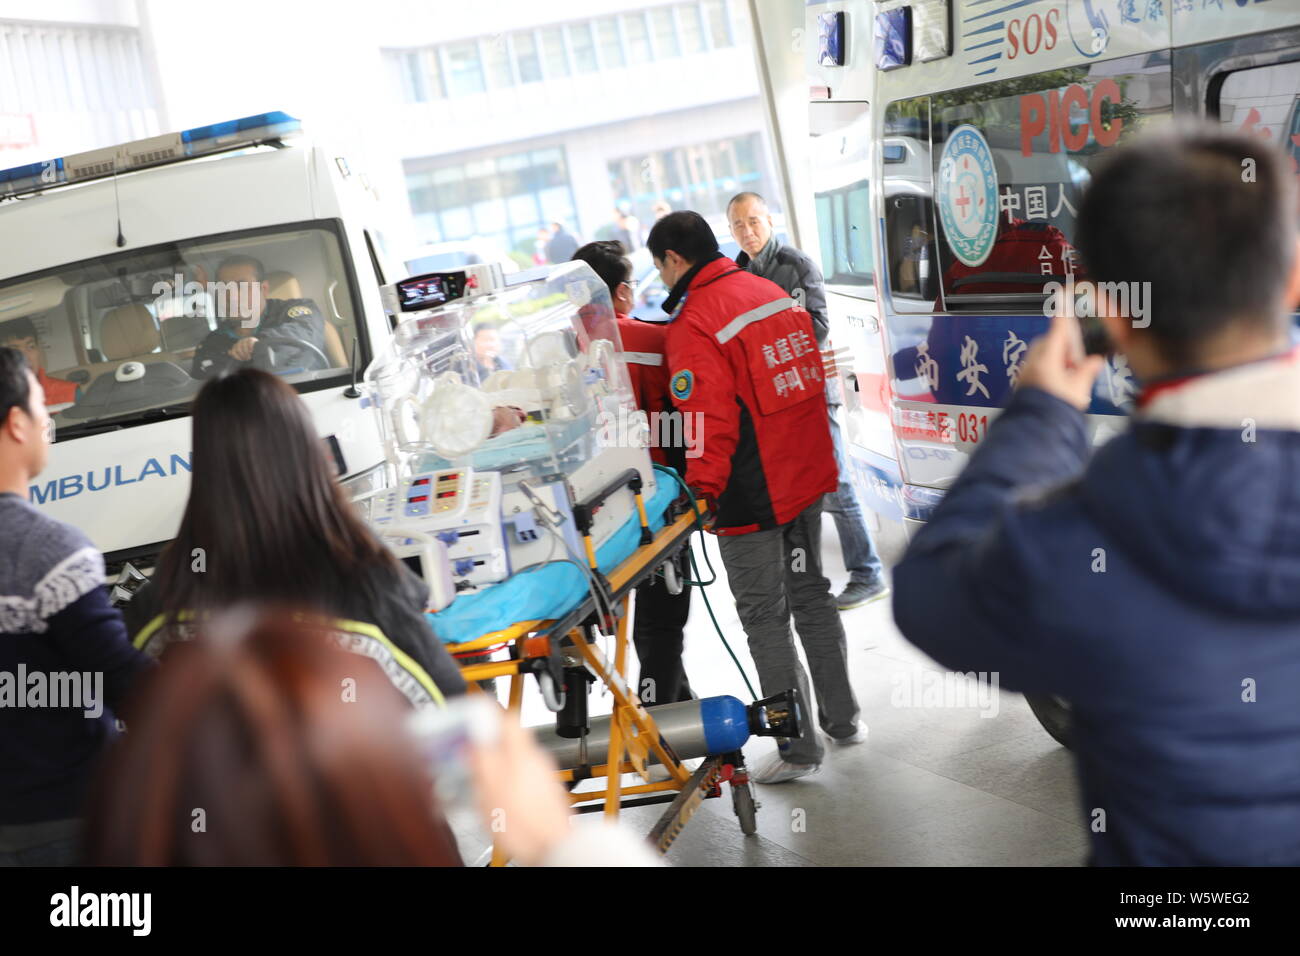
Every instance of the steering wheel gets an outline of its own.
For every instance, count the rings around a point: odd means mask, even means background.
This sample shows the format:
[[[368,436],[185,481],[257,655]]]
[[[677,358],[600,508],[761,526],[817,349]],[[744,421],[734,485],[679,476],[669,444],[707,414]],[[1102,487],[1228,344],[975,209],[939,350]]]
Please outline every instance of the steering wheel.
[[[331,369],[334,365],[321,349],[312,343],[302,340],[285,336],[267,335],[269,336],[258,336],[257,349],[275,344],[281,344],[304,349],[314,354],[321,361],[320,370]]]

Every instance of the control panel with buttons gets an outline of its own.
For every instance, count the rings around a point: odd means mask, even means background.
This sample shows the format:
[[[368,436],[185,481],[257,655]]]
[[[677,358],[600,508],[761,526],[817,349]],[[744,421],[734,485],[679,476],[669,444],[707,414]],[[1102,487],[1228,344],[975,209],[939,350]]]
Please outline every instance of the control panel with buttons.
[[[457,589],[464,590],[506,579],[509,573],[509,562],[504,540],[501,516],[501,475],[496,472],[475,472],[467,467],[415,474],[404,480],[397,488],[377,496],[373,502],[370,519],[400,558],[418,550],[417,541],[400,539],[400,530],[406,527],[433,536],[445,546]]]

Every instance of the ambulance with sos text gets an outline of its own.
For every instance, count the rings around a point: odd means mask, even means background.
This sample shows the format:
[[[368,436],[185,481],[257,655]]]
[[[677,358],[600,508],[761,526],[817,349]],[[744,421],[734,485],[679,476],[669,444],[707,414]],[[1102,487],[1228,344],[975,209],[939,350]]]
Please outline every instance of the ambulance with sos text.
[[[1300,5],[1290,0],[881,0],[872,4],[824,0],[807,4],[804,46],[811,86],[809,121],[819,246],[835,347],[851,350],[854,370],[844,405],[848,457],[861,503],[880,517],[880,534],[904,539],[931,514],[1009,397],[1029,343],[1046,329],[1051,283],[1066,290],[1082,268],[1073,244],[1076,210],[1098,159],[1149,126],[1191,117],[1259,137],[1262,148],[1281,150],[1296,169],[1300,156]],[[1123,427],[1137,387],[1122,358],[1111,358],[1097,383],[1089,413],[1089,430],[1098,444]]]

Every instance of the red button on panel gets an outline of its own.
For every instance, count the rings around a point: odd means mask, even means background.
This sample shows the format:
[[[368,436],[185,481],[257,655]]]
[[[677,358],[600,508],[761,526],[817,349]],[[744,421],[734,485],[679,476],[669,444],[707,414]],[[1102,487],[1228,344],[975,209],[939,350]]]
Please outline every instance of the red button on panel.
[[[445,491],[437,493],[437,497],[441,499],[441,498],[454,497],[457,493],[454,491]]]
[[[408,499],[410,503],[414,503],[427,501],[429,497],[428,495],[423,495],[419,496],[414,496]]]

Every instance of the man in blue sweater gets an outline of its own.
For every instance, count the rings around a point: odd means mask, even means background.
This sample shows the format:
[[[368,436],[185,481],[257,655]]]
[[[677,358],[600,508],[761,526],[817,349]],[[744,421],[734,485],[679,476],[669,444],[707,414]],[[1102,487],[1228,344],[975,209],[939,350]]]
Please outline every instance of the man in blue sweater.
[[[41,387],[19,351],[0,347],[0,586],[0,865],[59,865],[75,862],[86,786],[101,750],[114,733],[114,714],[136,677],[151,663],[130,645],[119,612],[110,606],[103,584],[104,566],[100,553],[81,533],[40,513],[28,501],[28,487],[47,462],[49,420]]]
[[[1290,344],[1291,311],[1300,297],[1295,188],[1281,152],[1266,142],[1199,130],[1166,133],[1119,149],[1098,170],[1079,211],[1076,238],[1092,279],[1116,285],[1099,297],[1106,336],[1143,385],[1129,430],[1090,454],[1084,415],[1102,359],[1084,356],[1077,322],[1061,315],[1030,349],[1013,398],[895,572],[895,617],[901,632],[945,666],[961,672],[996,671],[1008,689],[1059,695],[1073,704],[1074,736],[1093,863],[1101,865],[1300,865],[1300,354]],[[1118,290],[1143,291],[1150,310],[1139,320]]]

